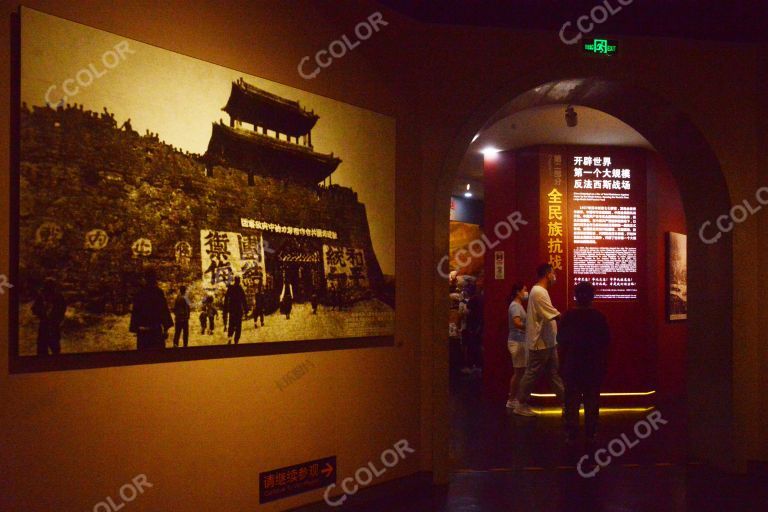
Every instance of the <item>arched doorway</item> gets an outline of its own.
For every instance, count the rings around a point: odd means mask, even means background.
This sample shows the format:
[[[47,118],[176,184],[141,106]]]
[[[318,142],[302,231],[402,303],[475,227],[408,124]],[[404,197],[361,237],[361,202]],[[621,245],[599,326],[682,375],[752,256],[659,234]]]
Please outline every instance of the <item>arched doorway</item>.
[[[691,233],[688,251],[689,340],[686,367],[689,437],[689,452],[694,456],[724,469],[734,469],[744,463],[734,444],[733,359],[732,304],[722,301],[722,290],[731,290],[733,285],[732,239],[725,235],[715,244],[704,244],[698,237],[699,226],[729,210],[731,206],[727,186],[717,158],[705,138],[684,112],[656,93],[640,88],[621,78],[567,78],[552,81],[533,76],[523,78],[492,95],[464,126],[444,161],[442,176],[436,185],[434,259],[435,268],[445,253],[448,234],[448,207],[454,174],[473,136],[483,128],[512,113],[536,106],[565,103],[585,106],[605,112],[625,122],[643,135],[669,164],[682,198],[687,223]],[[433,421],[433,451],[436,482],[447,481],[447,456],[448,434],[445,422]],[[433,384],[435,419],[447,409],[448,377],[443,359],[447,359],[447,351],[434,353],[441,362],[434,365]],[[442,333],[447,322],[447,307],[443,279],[434,273],[434,333]],[[711,413],[712,402],[722,407],[716,415]],[[714,324],[710,321],[715,316],[720,320]]]

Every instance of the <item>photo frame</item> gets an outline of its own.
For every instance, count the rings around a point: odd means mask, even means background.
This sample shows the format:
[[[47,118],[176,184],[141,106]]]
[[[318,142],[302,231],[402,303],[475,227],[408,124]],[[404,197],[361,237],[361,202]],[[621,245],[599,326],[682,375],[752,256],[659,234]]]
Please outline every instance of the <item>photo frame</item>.
[[[15,26],[14,104],[12,201],[10,371],[41,371],[304,351],[394,345],[395,308],[394,214],[396,125],[391,117],[22,7]]]
[[[666,286],[665,290],[667,319],[672,322],[687,320],[687,235],[673,232],[666,232]]]

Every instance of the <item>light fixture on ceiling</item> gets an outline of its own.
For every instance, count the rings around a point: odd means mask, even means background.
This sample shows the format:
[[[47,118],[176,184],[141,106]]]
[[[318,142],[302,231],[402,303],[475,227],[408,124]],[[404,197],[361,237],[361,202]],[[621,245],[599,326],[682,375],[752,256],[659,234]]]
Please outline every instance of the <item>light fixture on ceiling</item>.
[[[470,190],[470,185],[468,182],[466,186],[466,190],[464,193],[464,197],[471,198],[473,195],[471,191]]]
[[[480,132],[476,133],[473,137],[471,141],[471,143],[473,143],[478,139],[480,134],[478,133]]]
[[[568,105],[565,111],[565,120],[568,127],[576,127],[578,123],[578,115],[572,106]]]
[[[501,150],[495,147],[491,146],[487,146],[480,151],[483,155],[487,156],[494,155],[498,154]]]

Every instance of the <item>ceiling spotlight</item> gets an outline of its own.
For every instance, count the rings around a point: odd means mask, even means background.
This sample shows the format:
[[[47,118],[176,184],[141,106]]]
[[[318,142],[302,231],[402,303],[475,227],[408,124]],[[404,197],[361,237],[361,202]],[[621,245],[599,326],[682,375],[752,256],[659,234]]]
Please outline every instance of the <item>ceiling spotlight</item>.
[[[572,106],[569,104],[565,111],[565,117],[566,123],[568,127],[576,127],[578,123],[578,116],[576,112]]]
[[[501,150],[497,148],[490,146],[488,146],[481,150],[482,154],[487,156],[492,155],[498,154]]]
[[[471,141],[471,143],[474,143],[479,137],[479,133],[478,133],[474,135]]]
[[[472,193],[470,190],[470,185],[468,182],[466,186],[466,190],[464,193],[464,197],[468,197],[466,198],[472,197]]]

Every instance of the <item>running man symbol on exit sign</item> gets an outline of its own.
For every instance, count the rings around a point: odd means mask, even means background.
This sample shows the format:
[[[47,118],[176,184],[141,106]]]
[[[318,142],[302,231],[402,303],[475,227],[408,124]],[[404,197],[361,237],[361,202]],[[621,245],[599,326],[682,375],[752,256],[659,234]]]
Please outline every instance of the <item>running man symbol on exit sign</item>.
[[[586,41],[583,45],[584,51],[588,53],[612,56],[617,53],[618,45],[618,41],[603,39],[594,39]]]

